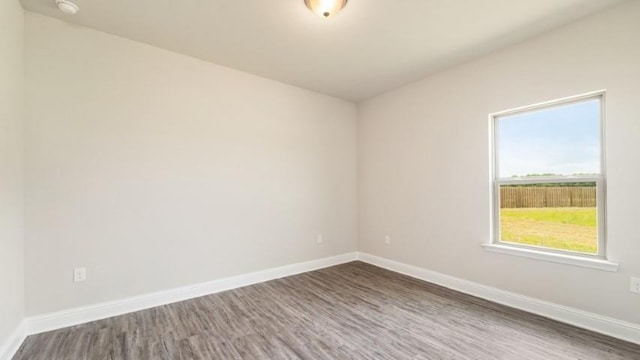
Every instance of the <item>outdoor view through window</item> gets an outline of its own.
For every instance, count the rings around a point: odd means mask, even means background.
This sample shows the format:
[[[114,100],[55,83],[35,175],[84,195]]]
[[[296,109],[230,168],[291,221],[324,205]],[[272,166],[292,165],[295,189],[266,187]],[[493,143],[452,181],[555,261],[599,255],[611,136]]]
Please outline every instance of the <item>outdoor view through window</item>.
[[[603,255],[602,237],[603,204],[597,203],[602,200],[601,145],[601,95],[550,105],[519,112],[513,112],[494,116],[495,174],[496,217],[495,229],[496,237],[501,243],[540,247],[557,251],[569,251],[592,255]]]

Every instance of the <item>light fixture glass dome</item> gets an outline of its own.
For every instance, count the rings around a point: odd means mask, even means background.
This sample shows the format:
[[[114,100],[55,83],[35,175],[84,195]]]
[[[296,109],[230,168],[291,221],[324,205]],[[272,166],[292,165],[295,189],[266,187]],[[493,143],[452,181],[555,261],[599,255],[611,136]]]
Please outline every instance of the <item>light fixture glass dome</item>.
[[[72,2],[68,0],[55,0],[56,5],[58,6],[59,10],[67,14],[71,14],[72,15],[76,14],[79,10],[78,6]]]
[[[346,4],[348,0],[305,0],[305,3],[309,9],[310,9],[319,16],[327,18],[336,15]]]

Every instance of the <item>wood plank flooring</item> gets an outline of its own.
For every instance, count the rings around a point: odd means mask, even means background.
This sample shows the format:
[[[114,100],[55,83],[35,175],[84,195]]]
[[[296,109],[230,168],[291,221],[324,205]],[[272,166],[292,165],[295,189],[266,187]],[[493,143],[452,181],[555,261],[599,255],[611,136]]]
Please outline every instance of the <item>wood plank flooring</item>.
[[[95,359],[99,360],[166,359],[385,359],[391,360],[414,359],[444,360],[449,359],[528,359],[640,359],[640,346],[618,340],[476,298],[359,262],[342,265],[95,322],[28,337],[13,360]]]

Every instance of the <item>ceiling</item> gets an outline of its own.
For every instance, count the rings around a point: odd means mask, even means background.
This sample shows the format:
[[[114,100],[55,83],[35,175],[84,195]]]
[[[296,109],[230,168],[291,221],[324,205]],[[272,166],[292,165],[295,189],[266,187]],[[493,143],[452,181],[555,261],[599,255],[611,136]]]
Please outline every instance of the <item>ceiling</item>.
[[[75,0],[82,10],[74,17],[57,11],[53,0],[21,0],[25,9],[209,61],[218,64],[315,91],[357,102],[418,79],[437,71],[550,30],[620,2],[622,0],[350,0],[344,10],[333,18],[323,19],[309,11],[301,0]]]

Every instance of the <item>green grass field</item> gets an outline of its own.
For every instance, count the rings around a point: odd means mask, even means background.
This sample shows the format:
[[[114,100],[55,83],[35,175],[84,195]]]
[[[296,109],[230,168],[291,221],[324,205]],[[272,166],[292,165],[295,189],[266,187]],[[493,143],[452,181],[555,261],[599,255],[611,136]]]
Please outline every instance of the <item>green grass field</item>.
[[[506,208],[501,210],[500,224],[502,241],[523,244],[587,253],[597,253],[597,215],[596,208]]]

